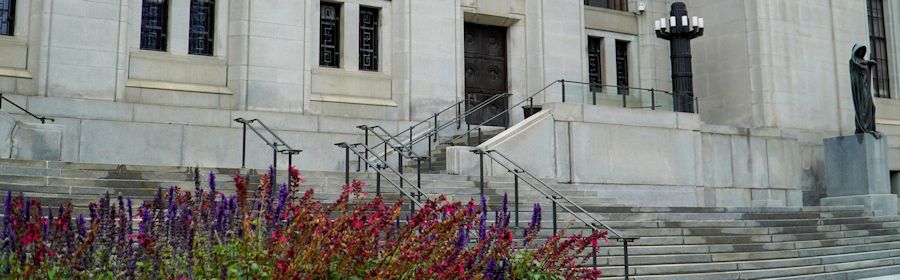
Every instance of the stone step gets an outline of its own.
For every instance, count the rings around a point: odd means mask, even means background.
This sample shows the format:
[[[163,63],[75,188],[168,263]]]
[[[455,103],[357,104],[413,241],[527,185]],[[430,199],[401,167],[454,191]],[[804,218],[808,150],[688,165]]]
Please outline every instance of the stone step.
[[[812,264],[804,265],[803,261],[792,262],[788,261],[784,263],[786,266],[774,268],[765,268],[753,269],[751,265],[745,265],[746,269],[742,269],[739,263],[699,264],[679,264],[644,266],[631,266],[629,270],[634,279],[768,279],[772,278],[846,271],[877,267],[893,266],[900,263],[900,257],[895,257],[869,259],[843,262]],[[624,279],[617,277],[623,275],[623,269],[619,265],[600,269],[606,277],[602,279]]]

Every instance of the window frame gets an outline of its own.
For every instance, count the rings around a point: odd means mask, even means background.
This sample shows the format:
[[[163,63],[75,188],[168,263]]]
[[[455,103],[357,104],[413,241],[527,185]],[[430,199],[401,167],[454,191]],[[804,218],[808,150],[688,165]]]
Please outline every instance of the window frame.
[[[15,29],[16,23],[15,25],[16,15],[15,17],[16,9],[16,0],[0,0],[0,7],[2,7],[3,1],[7,1],[6,3],[8,6],[6,13],[6,18],[0,17],[0,21],[4,21],[7,27],[5,31],[0,28],[0,36],[15,36]],[[0,22],[0,27],[3,27],[4,22]]]
[[[171,5],[169,0],[141,0],[141,7],[140,37],[139,47],[141,50],[158,51],[166,52],[168,50],[169,12]],[[144,32],[150,32],[145,28],[150,25],[145,25],[146,17],[146,4],[151,1],[156,1],[165,2],[164,7],[160,10],[161,16],[155,19],[160,21],[159,29],[161,34],[156,37],[159,46],[150,46],[149,43],[145,43],[145,36],[149,36]],[[157,25],[152,27],[157,28]]]
[[[588,82],[591,84],[590,87],[591,92],[603,92],[604,76],[605,73],[604,68],[603,57],[605,52],[604,47],[604,38],[602,37],[589,35],[588,38],[587,52],[588,64]]]
[[[341,36],[343,36],[341,30],[342,18],[341,14],[343,9],[342,3],[330,2],[320,1],[319,28],[319,67],[336,68],[341,68],[342,43]],[[333,18],[325,19],[326,15],[323,12],[327,6],[334,7],[334,13]],[[326,45],[326,27],[331,27],[327,30],[333,31],[330,35],[331,41],[333,41]],[[332,59],[330,62],[326,62],[325,58],[327,54],[331,54]],[[332,23],[326,26],[325,21],[328,20]]]
[[[891,98],[891,85],[887,38],[888,32],[886,31],[884,1],[882,0],[867,0],[867,17],[869,41],[869,46],[870,57],[877,63],[872,70],[872,76],[873,96],[879,98]]]
[[[359,44],[358,53],[359,51],[358,68],[361,71],[379,72],[380,38],[381,8],[361,5],[359,11]],[[365,13],[371,13],[373,15],[373,24],[370,26],[364,26],[364,19]],[[367,33],[364,31],[371,31],[371,40],[367,41],[365,37]],[[365,59],[367,54],[371,54],[371,63],[367,64]],[[369,48],[365,48],[366,43],[367,44],[372,47]]]
[[[628,12],[628,0],[584,0],[583,3],[586,6],[601,8],[615,10]]]
[[[214,56],[215,52],[215,44],[216,8],[217,4],[215,0],[190,0],[188,32],[188,54],[193,55]],[[201,20],[200,16],[194,16],[200,13],[200,9],[205,9],[206,11],[204,20],[206,24],[203,22],[196,22]],[[205,27],[205,32],[198,32],[195,27],[201,27]]]

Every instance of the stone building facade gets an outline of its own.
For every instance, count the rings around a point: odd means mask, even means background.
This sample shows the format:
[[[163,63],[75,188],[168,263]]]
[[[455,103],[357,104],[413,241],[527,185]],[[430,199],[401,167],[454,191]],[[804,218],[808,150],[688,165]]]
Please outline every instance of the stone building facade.
[[[9,24],[0,41],[0,94],[35,113],[54,117],[61,128],[61,160],[83,162],[240,167],[241,128],[234,118],[261,118],[297,147],[305,150],[297,164],[305,170],[339,170],[343,152],[331,145],[337,142],[363,142],[359,124],[375,124],[396,132],[466,98],[472,90],[510,93],[506,104],[514,104],[539,91],[533,102],[554,110],[554,132],[563,124],[573,132],[590,112],[608,126],[629,128],[622,137],[598,143],[628,143],[634,137],[677,135],[678,141],[651,142],[661,152],[632,157],[584,142],[580,147],[609,162],[609,168],[664,159],[649,170],[628,175],[630,181],[620,182],[601,176],[588,183],[707,187],[694,195],[697,205],[749,206],[752,201],[780,201],[778,205],[815,205],[822,193],[822,139],[854,132],[847,60],[853,43],[880,44],[878,57],[886,69],[879,78],[878,125],[891,139],[900,135],[900,64],[900,2],[879,0],[826,1],[764,0],[685,0],[690,15],[705,17],[705,34],[693,41],[694,90],[699,114],[672,113],[672,99],[637,90],[624,97],[633,111],[620,110],[622,96],[615,90],[601,91],[595,106],[560,104],[565,93],[566,103],[592,103],[597,91],[588,86],[543,88],[561,79],[660,90],[672,89],[668,42],[655,37],[654,21],[668,16],[670,0],[231,0],[0,0],[0,13]],[[577,160],[570,156],[567,165],[557,161],[545,176],[572,183],[575,172],[561,174],[576,165],[589,166],[591,158]],[[271,162],[271,154],[262,143],[250,141],[248,167],[263,167]],[[473,63],[468,59],[480,56],[469,43],[499,46],[502,52]],[[891,170],[900,171],[900,142],[892,141]],[[511,110],[507,125],[516,125],[524,119],[522,110]],[[641,181],[660,170],[676,176]],[[723,197],[747,196],[744,202],[729,204]],[[16,109],[9,109],[17,119],[33,121]],[[768,160],[787,154],[784,166]],[[564,147],[548,146],[555,158]],[[562,115],[568,110],[578,110],[580,117]],[[645,109],[656,104],[666,114]],[[498,78],[501,83],[471,82]],[[777,195],[766,190],[779,184]],[[605,133],[583,129],[602,138]],[[690,165],[689,171],[672,168]]]

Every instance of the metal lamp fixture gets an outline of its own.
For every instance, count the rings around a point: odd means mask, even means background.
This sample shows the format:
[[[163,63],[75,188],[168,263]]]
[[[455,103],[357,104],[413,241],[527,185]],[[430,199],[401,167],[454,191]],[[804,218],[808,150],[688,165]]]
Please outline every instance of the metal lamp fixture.
[[[680,112],[695,112],[694,96],[693,91],[690,40],[703,35],[704,27],[704,19],[696,16],[689,17],[684,3],[680,2],[676,2],[671,5],[670,17],[656,20],[654,24],[657,37],[666,40],[670,40],[670,48],[672,68],[672,75],[674,98],[674,110]]]

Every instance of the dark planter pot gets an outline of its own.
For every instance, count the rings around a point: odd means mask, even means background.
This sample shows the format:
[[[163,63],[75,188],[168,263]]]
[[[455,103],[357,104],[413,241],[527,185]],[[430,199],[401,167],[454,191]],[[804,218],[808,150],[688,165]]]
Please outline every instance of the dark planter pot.
[[[524,105],[526,106],[522,106],[524,117],[526,119],[540,111],[542,109],[541,105]]]

